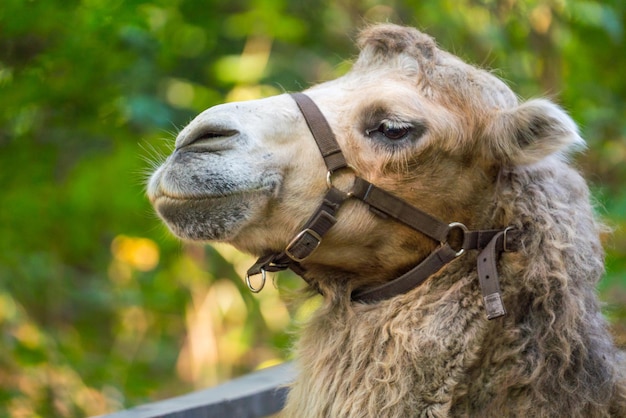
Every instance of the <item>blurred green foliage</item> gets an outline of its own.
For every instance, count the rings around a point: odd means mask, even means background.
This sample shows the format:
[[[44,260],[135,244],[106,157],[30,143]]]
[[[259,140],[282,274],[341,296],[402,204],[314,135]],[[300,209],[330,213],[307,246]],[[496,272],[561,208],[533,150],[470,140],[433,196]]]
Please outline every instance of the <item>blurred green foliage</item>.
[[[392,1],[200,0],[3,0],[0,6],[0,302],[0,417],[70,417],[100,414],[213,384],[287,358],[293,319],[306,314],[306,306],[296,311],[282,300],[300,283],[288,274],[278,277],[280,292],[272,288],[254,297],[245,290],[240,278],[250,259],[226,247],[197,247],[181,244],[164,231],[144,196],[144,181],[154,162],[170,151],[175,133],[197,113],[220,102],[260,97],[302,87],[343,74],[357,52],[352,43],[358,28],[369,22],[388,21],[417,26],[432,34],[443,47],[478,65],[495,69],[524,98],[547,94],[572,112],[591,148],[575,160],[592,184],[600,214],[615,231],[606,237],[608,271],[600,289],[618,342],[626,345],[626,188],[626,77],[625,33],[626,3],[621,0],[400,0]]]

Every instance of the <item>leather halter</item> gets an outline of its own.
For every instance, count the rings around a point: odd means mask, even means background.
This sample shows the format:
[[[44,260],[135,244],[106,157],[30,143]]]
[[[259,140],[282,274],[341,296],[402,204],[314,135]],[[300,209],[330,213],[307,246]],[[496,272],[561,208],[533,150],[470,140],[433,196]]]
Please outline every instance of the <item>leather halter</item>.
[[[440,246],[412,269],[394,280],[372,288],[358,289],[350,295],[354,302],[373,303],[390,298],[414,289],[447,264],[469,250],[481,250],[477,260],[478,275],[488,319],[493,319],[506,314],[501,295],[496,262],[500,252],[516,251],[520,245],[521,233],[513,228],[471,231],[464,225],[458,222],[446,223],[414,207],[405,201],[359,177],[352,167],[348,165],[331,129],[318,107],[308,96],[302,93],[295,93],[290,96],[296,101],[318,146],[328,170],[327,179],[328,189],[321,204],[283,251],[262,256],[247,272],[246,283],[252,292],[259,292],[265,283],[266,273],[289,269],[304,278],[305,269],[299,264],[310,256],[321,243],[324,235],[337,222],[336,213],[347,199],[357,199],[368,205],[376,215],[395,219],[439,242]],[[333,174],[341,170],[354,171],[355,180],[351,190],[347,193],[335,187],[332,182]],[[452,231],[462,234],[461,246],[454,249],[448,241]],[[263,277],[259,288],[252,287],[250,277],[259,274]]]

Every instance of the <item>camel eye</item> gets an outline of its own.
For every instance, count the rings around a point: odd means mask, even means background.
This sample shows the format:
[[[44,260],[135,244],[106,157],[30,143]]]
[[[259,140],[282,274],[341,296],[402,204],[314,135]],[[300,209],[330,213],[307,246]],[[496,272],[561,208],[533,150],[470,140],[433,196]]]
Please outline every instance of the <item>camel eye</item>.
[[[397,141],[403,139],[411,132],[412,126],[405,123],[387,120],[384,120],[376,129],[371,129],[366,131],[367,135],[371,137],[381,135],[388,139],[393,141]]]
[[[405,127],[395,127],[384,125],[379,126],[379,131],[383,133],[383,135],[389,139],[394,139],[392,140],[400,139],[409,133],[409,129]]]

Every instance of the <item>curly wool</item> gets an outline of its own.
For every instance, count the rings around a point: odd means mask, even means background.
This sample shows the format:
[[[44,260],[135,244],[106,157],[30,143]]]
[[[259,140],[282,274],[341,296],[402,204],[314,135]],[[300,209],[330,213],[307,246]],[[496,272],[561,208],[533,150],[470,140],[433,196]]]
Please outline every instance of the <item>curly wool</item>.
[[[475,253],[469,253],[448,266],[422,286],[408,293],[374,305],[352,304],[340,296],[346,290],[338,288],[305,327],[297,347],[300,377],[291,390],[284,414],[295,417],[516,417],[621,417],[626,416],[626,378],[623,365],[608,333],[593,289],[603,272],[603,253],[599,238],[602,226],[595,220],[586,184],[580,175],[555,156],[540,163],[501,172],[492,205],[484,214],[485,226],[494,227],[513,225],[524,231],[523,250],[502,255],[499,267],[507,317],[488,322],[483,309],[475,265]]]

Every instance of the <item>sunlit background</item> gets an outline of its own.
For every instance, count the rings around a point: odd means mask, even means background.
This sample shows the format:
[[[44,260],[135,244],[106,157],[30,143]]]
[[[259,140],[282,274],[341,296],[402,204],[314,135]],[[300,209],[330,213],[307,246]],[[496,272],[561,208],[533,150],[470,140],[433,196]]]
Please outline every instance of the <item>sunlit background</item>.
[[[313,307],[290,304],[302,283],[296,277],[282,274],[258,296],[248,292],[241,279],[252,260],[226,246],[202,247],[179,243],[161,226],[145,197],[143,184],[154,163],[170,152],[176,132],[198,112],[224,101],[247,100],[302,88],[344,74],[357,52],[352,44],[358,29],[368,22],[389,21],[417,26],[434,35],[443,47],[478,65],[496,70],[524,99],[547,94],[566,108],[580,125],[590,149],[575,160],[592,185],[599,213],[615,231],[605,238],[608,271],[599,289],[617,341],[626,346],[626,188],[626,76],[625,34],[626,4],[623,0],[422,0],[418,1],[322,0],[1,0],[0,13],[0,417],[77,417],[100,414],[206,387],[288,359],[293,333]]]

